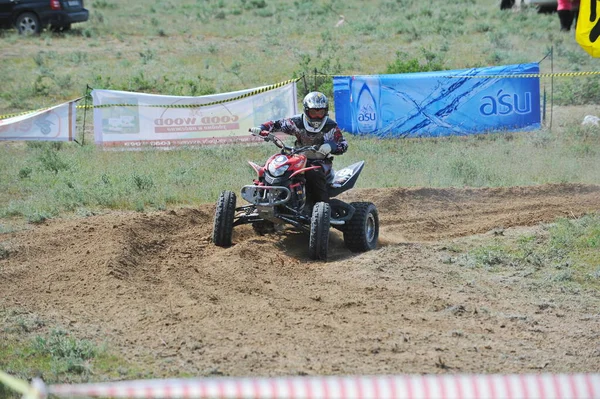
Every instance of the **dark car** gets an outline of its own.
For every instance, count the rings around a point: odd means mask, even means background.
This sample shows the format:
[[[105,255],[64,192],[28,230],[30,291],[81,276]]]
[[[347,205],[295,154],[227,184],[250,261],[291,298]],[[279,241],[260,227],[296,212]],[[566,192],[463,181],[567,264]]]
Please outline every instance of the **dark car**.
[[[89,14],[88,10],[84,8],[83,0],[0,0],[0,26],[6,28],[15,27],[21,34],[37,34],[46,27],[56,31],[69,30],[72,23],[83,22],[88,20]]]
[[[532,6],[538,7],[537,8],[539,13],[549,13],[556,12],[557,10],[557,1],[553,0],[527,0],[523,2]]]

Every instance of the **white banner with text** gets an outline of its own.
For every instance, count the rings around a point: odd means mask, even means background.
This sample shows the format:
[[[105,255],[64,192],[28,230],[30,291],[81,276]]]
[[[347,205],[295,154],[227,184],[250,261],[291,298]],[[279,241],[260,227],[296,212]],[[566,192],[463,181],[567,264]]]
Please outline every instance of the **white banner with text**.
[[[196,97],[169,96],[96,89],[92,91],[94,110],[94,124],[95,142],[100,145],[139,148],[147,146],[158,147],[167,147],[257,140],[247,132],[249,128],[267,121],[297,114],[296,85],[295,80],[274,85],[233,92]]]
[[[75,125],[77,99],[50,108],[5,119],[0,119],[0,140],[15,140],[52,141],[73,141],[75,137],[76,123]]]

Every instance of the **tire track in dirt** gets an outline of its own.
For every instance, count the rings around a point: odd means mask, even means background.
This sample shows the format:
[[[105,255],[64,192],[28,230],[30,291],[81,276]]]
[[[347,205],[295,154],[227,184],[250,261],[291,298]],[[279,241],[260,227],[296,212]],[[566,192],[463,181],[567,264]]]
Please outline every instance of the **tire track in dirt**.
[[[499,188],[463,189],[448,188],[444,189],[421,188],[413,189],[390,189],[364,190],[352,193],[347,200],[352,200],[368,193],[370,199],[379,207],[382,227],[382,240],[390,242],[421,241],[432,241],[482,233],[497,228],[507,228],[517,226],[527,226],[550,222],[559,217],[573,218],[598,209],[600,198],[600,188],[594,185],[566,184],[552,184],[540,186]]]
[[[600,210],[600,185],[558,184],[529,187],[467,189],[397,188],[353,191],[341,197],[346,200],[370,200],[378,206],[381,220],[381,249],[356,256],[345,248],[340,233],[332,232],[330,263],[309,262],[306,235],[289,231],[279,236],[256,236],[248,226],[236,227],[232,248],[218,248],[210,243],[214,205],[149,213],[114,212],[81,219],[56,219],[28,230],[0,236],[0,241],[10,243],[9,257],[0,260],[0,307],[20,307],[64,325],[80,337],[109,342],[112,347],[162,376],[176,376],[184,372],[200,375],[368,374],[416,372],[485,372],[592,371],[600,368],[600,349],[598,342],[600,297],[597,292],[580,291],[576,294],[526,280],[526,271],[512,270],[500,275],[444,263],[446,240],[466,238],[502,227],[529,226]]]

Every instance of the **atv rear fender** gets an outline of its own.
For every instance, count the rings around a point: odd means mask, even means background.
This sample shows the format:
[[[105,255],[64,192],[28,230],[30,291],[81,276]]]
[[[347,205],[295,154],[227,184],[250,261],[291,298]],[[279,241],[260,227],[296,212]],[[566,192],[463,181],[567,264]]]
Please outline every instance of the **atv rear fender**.
[[[359,161],[335,172],[332,180],[328,187],[330,197],[334,197],[354,187],[355,184],[364,166],[365,161]]]

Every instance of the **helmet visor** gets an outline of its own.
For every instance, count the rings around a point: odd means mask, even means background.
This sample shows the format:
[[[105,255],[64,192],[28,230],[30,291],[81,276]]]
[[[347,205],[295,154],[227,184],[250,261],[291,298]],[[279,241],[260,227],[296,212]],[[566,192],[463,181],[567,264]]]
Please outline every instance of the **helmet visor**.
[[[307,115],[312,119],[320,119],[324,118],[326,113],[326,109],[308,109],[307,111]]]

